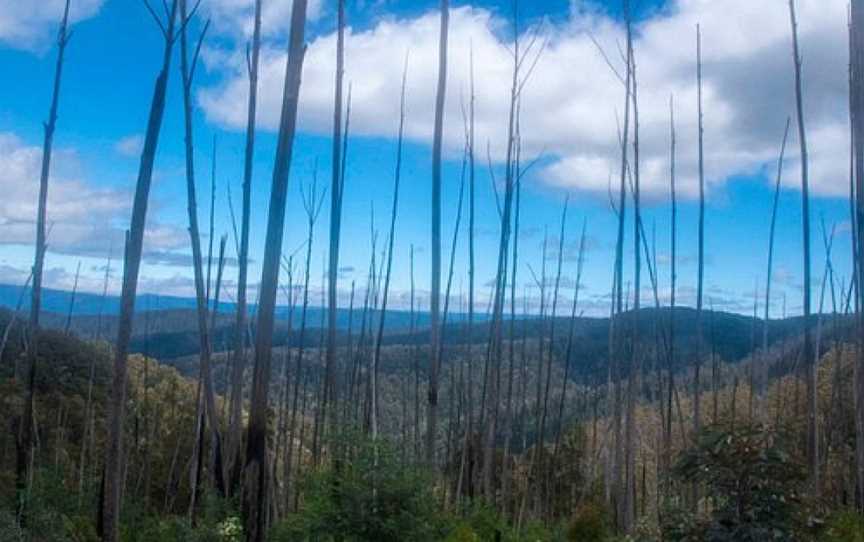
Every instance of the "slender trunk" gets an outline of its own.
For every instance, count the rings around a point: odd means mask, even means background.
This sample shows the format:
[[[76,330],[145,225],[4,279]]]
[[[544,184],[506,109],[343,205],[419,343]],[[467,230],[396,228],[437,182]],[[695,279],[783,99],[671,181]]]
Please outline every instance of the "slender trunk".
[[[701,370],[703,351],[703,309],[704,259],[704,225],[705,209],[704,152],[704,136],[702,102],[701,27],[697,24],[697,97],[698,119],[698,163],[699,197],[697,266],[696,322],[697,334],[693,389],[693,440],[697,439],[701,429]],[[698,508],[699,494],[699,488],[694,483],[691,506],[694,511]]]
[[[787,117],[786,125],[779,155],[772,208],[769,237],[767,268],[763,325],[761,360],[763,366],[760,371],[760,376],[757,382],[757,389],[760,400],[764,391],[764,387],[767,383],[767,371],[767,364],[769,336],[769,328],[773,263],[774,246],[776,223],[781,185],[783,163],[791,119]]]
[[[187,209],[192,250],[194,278],[197,301],[197,319],[200,347],[200,375],[203,385],[203,397],[204,413],[211,432],[211,438],[215,460],[213,472],[213,481],[220,496],[225,494],[224,478],[221,462],[221,436],[216,408],[211,367],[212,348],[208,318],[208,304],[210,265],[208,256],[208,282],[205,286],[204,279],[197,211],[194,160],[192,87],[198,58],[209,23],[206,23],[190,59],[190,49],[187,37],[187,25],[183,26],[180,33],[181,61],[181,72],[183,86],[185,161],[187,188]],[[179,0],[181,20],[188,21],[187,0]],[[194,498],[191,513],[194,517]],[[193,467],[193,472],[199,471]]]
[[[27,352],[27,372],[25,397],[19,438],[16,469],[16,486],[19,493],[22,524],[26,518],[23,514],[31,483],[32,475],[30,468],[33,462],[34,430],[35,387],[38,359],[38,333],[41,302],[43,271],[45,255],[47,248],[47,209],[48,187],[54,136],[56,124],[65,49],[70,37],[68,26],[70,0],[66,1],[57,41],[58,53],[54,75],[52,96],[48,119],[44,126],[44,135],[36,223],[36,239],[34,263],[32,269],[32,286],[29,322],[30,343]]]
[[[669,332],[667,372],[668,386],[666,398],[666,415],[664,431],[664,442],[661,462],[665,481],[665,493],[669,495],[668,473],[672,448],[672,410],[674,383],[675,357],[676,292],[677,282],[677,198],[675,181],[676,177],[676,136],[674,112],[674,97],[670,95],[670,188],[671,210],[671,221],[670,292]]]
[[[66,321],[64,328],[64,334],[68,335],[70,333],[74,308],[80,273],[81,263],[80,260],[77,265],[76,271],[73,284],[73,288],[71,293],[70,300]]]
[[[491,421],[482,420],[486,427],[482,466],[483,470],[483,491],[487,498],[494,500],[495,496],[494,477],[495,472],[494,455],[497,432],[500,374],[500,367],[503,356],[503,314],[506,295],[507,273],[509,263],[508,252],[511,235],[513,198],[515,186],[518,182],[518,132],[520,92],[526,81],[520,79],[520,67],[525,57],[520,56],[519,41],[519,25],[518,2],[514,1],[514,42],[513,63],[508,120],[505,174],[505,187],[504,208],[501,214],[501,229],[498,250],[498,258],[494,291],[492,298],[492,310],[487,360],[486,365],[494,364],[493,373],[488,379],[490,389],[489,407],[491,414]],[[487,386],[487,379],[484,378],[484,390]]]
[[[415,461],[420,459],[420,436],[421,432],[420,425],[420,368],[418,346],[418,340],[415,336],[416,328],[415,299],[414,256],[414,245],[411,243],[409,254],[410,300],[410,331],[409,333],[412,338],[412,355],[414,374],[414,448]]]
[[[627,16],[627,43],[630,66],[632,89],[634,134],[633,147],[634,154],[632,167],[633,175],[634,231],[634,289],[631,338],[631,361],[629,369],[627,400],[627,413],[625,433],[625,450],[626,490],[624,496],[624,518],[623,527],[625,532],[629,532],[635,524],[636,498],[636,458],[637,442],[635,412],[638,389],[638,384],[642,371],[642,362],[640,340],[641,262],[641,251],[642,233],[640,191],[640,164],[638,90],[631,26],[628,11]]]
[[[247,501],[244,505],[247,542],[261,542],[266,539],[266,522],[267,498],[269,494],[267,460],[268,408],[268,396],[276,298],[284,229],[288,182],[295,134],[302,66],[305,53],[305,25],[307,0],[294,0],[291,18],[290,42],[288,54],[279,133],[273,175],[260,293],[260,302],[257,312],[258,324],[256,328],[252,394],[246,456],[246,472],[247,488],[245,495]]]
[[[550,317],[550,328],[547,358],[546,379],[543,392],[543,404],[540,419],[540,430],[537,436],[538,448],[540,452],[540,464],[545,453],[545,444],[546,424],[553,366],[558,298],[562,271],[567,209],[569,202],[569,195],[565,200],[561,220],[561,226],[559,234],[559,239],[556,276],[553,291],[553,296]],[[542,476],[541,493],[542,501],[546,502],[549,498],[548,491],[548,476]]]
[[[626,210],[626,187],[628,167],[628,157],[632,78],[631,61],[629,57],[630,49],[628,46],[626,61],[625,98],[624,121],[621,142],[621,160],[617,214],[618,224],[615,257],[615,269],[613,279],[613,301],[610,319],[609,378],[609,385],[612,389],[613,401],[612,411],[613,423],[613,450],[609,458],[611,462],[610,479],[611,490],[608,494],[612,501],[616,524],[620,529],[624,521],[622,507],[624,506],[623,465],[624,457],[622,443],[621,365],[621,358],[624,353],[622,341],[623,336],[620,319],[624,312],[623,301],[623,257]],[[625,1],[625,8],[629,12],[629,2]]]
[[[435,463],[435,449],[437,437],[438,376],[440,361],[438,357],[438,349],[440,330],[441,253],[441,174],[444,110],[446,89],[449,12],[449,0],[440,0],[441,17],[440,22],[438,79],[436,97],[433,144],[432,171],[432,261],[430,303],[430,348],[431,358],[429,374],[428,405],[428,424],[425,447],[425,461],[430,466]]]
[[[864,507],[864,362],[861,357],[864,352],[864,321],[861,311],[864,306],[864,266],[861,261],[864,250],[864,95],[862,91],[864,87],[864,3],[858,0],[851,2],[851,18],[850,33],[851,51],[851,76],[850,91],[854,182],[850,183],[850,194],[855,245],[853,252],[854,260],[855,304],[857,335],[857,361],[855,368],[856,466],[859,509]]]
[[[809,196],[809,177],[808,154],[803,104],[801,65],[797,29],[797,24],[794,0],[789,0],[790,18],[792,33],[796,99],[796,110],[800,151],[802,199],[803,253],[803,277],[804,281],[803,296],[804,330],[803,354],[807,371],[807,380],[808,409],[807,452],[810,480],[814,492],[818,494],[820,488],[817,413],[816,365],[812,342],[810,317],[811,313],[811,274]]]
[[[390,227],[388,238],[386,268],[382,301],[371,371],[372,385],[371,425],[373,440],[377,440],[379,431],[378,424],[378,376],[381,351],[383,339],[391,275],[399,192],[401,178],[403,137],[406,111],[405,99],[408,59],[406,54],[405,64],[403,72],[400,102],[400,116],[397,140],[397,153],[394,178],[394,188],[391,212]]]
[[[337,287],[343,192],[342,161],[341,151],[343,143],[341,134],[342,126],[342,102],[344,67],[344,41],[345,13],[344,0],[339,0],[337,10],[337,39],[335,88],[333,126],[332,157],[332,168],[329,259],[328,276],[328,316],[326,354],[323,395],[320,407],[321,426],[323,431],[326,427],[326,415],[330,394],[334,392],[334,368],[336,352]]]
[[[557,458],[557,454],[559,449],[564,421],[564,407],[567,395],[567,390],[570,378],[570,372],[574,343],[574,338],[577,315],[577,310],[579,299],[579,293],[581,286],[584,263],[584,256],[586,237],[587,221],[583,221],[583,225],[580,239],[579,250],[577,258],[577,276],[574,288],[574,297],[571,308],[565,359],[564,371],[562,389],[559,401],[556,425],[556,429],[553,453],[553,458]]]
[[[314,227],[317,216],[315,209],[315,202],[319,201],[323,202],[323,198],[317,201],[316,188],[313,181],[309,197],[304,194],[304,206],[307,212],[308,230],[305,259],[303,295],[298,349],[296,354],[295,375],[293,393],[291,418],[285,462],[288,467],[285,479],[284,494],[285,506],[287,510],[290,501],[292,456],[293,452],[297,419],[298,403],[300,396],[300,383],[303,372],[303,364],[305,351],[308,307],[309,303],[309,287],[311,272],[311,261],[313,242]],[[302,417],[300,423],[303,423]]]
[[[104,496],[101,508],[101,534],[104,542],[115,542],[119,537],[122,448],[127,366],[127,358],[134,314],[134,307],[143,246],[143,241],[149,195],[155,158],[166,102],[166,96],[172,52],[175,39],[175,28],[178,0],[172,0],[165,35],[165,45],[161,70],[156,80],[136,186],[131,223],[124,252],[124,273],[117,336],[114,355],[114,367],[111,397],[109,403],[108,439],[105,450]]]
[[[239,472],[242,460],[239,454],[240,448],[243,395],[243,376],[246,362],[247,340],[246,332],[247,322],[247,294],[249,239],[251,208],[251,187],[255,141],[255,127],[257,106],[258,80],[261,34],[261,18],[262,0],[255,0],[255,5],[251,57],[247,56],[247,70],[249,82],[249,93],[245,147],[240,247],[238,257],[238,276],[235,327],[231,369],[230,408],[226,454],[230,466],[232,483],[230,489],[232,495],[241,476]]]
[[[113,246],[109,245],[109,249],[107,259],[103,281],[103,287],[97,317],[97,323],[94,337],[96,341],[101,340],[102,336],[102,318],[104,311],[111,269],[111,262],[113,250]]]

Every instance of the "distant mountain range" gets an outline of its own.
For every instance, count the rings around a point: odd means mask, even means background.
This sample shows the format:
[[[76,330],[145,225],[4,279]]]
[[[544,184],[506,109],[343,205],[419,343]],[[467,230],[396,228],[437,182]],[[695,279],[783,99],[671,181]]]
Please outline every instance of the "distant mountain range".
[[[120,297],[112,295],[103,297],[98,294],[76,292],[72,315],[78,328],[84,323],[96,322],[101,314],[106,322],[119,314],[120,304]],[[136,297],[136,312],[141,313],[149,311],[175,311],[196,310],[196,298],[143,294]],[[65,317],[68,313],[72,296],[71,292],[62,290],[43,288],[42,295],[42,311]],[[0,284],[0,306],[14,309],[22,295],[23,286],[19,285]],[[386,319],[387,326],[392,329],[408,328],[410,324],[410,312],[402,310],[389,310]],[[311,326],[316,326],[325,311],[320,307],[309,306],[307,320]],[[348,309],[339,309],[337,313],[337,326],[341,329],[347,329],[350,315]],[[236,310],[236,304],[232,302],[220,302],[219,309],[220,315],[233,315]],[[417,313],[417,326],[422,327],[429,325],[429,316],[427,312]],[[288,306],[277,306],[277,319],[287,319],[289,312]],[[29,308],[29,287],[23,299],[22,310]],[[250,313],[254,313],[256,306],[250,303],[249,308]],[[359,306],[354,308],[358,314],[363,307]]]
[[[197,354],[199,349],[195,299],[147,294],[138,296],[131,349],[166,361]],[[763,321],[739,314],[706,311],[702,320],[705,354],[713,350],[720,359],[733,362],[746,358],[761,341]],[[71,329],[79,337],[111,340],[116,334],[119,298],[85,293],[78,293],[75,299]],[[577,352],[586,372],[592,372],[605,363],[608,356],[608,318],[579,317],[574,328]],[[415,331],[410,333],[410,313],[402,310],[387,311],[385,344],[412,344],[427,345],[429,341],[429,314],[418,313]],[[462,314],[453,314],[444,333],[445,344],[482,343],[488,340],[489,326],[484,315],[476,315],[475,325],[469,330]],[[676,349],[683,363],[695,353],[698,334],[694,309],[680,306],[676,311]],[[61,329],[65,328],[71,292],[47,289],[43,293],[43,326]],[[233,341],[234,303],[225,303],[220,306],[212,336],[214,351],[229,350]],[[669,308],[653,309],[640,310],[640,333],[645,349],[655,348],[655,329],[665,330],[670,317]],[[299,345],[299,307],[295,309],[293,332],[289,334],[288,318],[289,308],[279,306],[273,346]],[[339,309],[337,315],[338,341],[347,342],[349,329],[355,342],[362,328],[362,307],[355,306],[353,314],[347,309]],[[770,341],[774,343],[799,337],[804,325],[800,316],[770,322]],[[534,339],[548,333],[548,321],[530,317],[520,317],[512,323],[516,338]],[[322,328],[325,324],[326,311],[319,307],[308,307],[305,343],[313,348],[320,344]],[[0,306],[14,308],[22,294],[22,286],[0,284]],[[568,326],[566,318],[556,318],[556,349],[564,349]],[[504,323],[505,338],[509,337],[510,323]],[[250,318],[250,332],[254,333],[255,318]],[[829,332],[827,327],[823,345],[827,345]],[[26,309],[29,300],[25,298],[21,311]],[[840,327],[848,319],[840,318]],[[254,316],[254,306],[249,310]]]

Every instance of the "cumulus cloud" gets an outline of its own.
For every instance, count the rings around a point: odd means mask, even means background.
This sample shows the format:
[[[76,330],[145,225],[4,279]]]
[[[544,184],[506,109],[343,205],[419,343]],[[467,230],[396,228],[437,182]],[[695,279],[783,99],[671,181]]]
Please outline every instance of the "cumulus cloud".
[[[56,149],[52,158],[52,167],[48,195],[48,219],[49,227],[48,250],[53,253],[96,257],[105,257],[112,248],[115,256],[121,251],[124,241],[124,229],[128,221],[132,195],[125,191],[99,187],[81,177],[79,160],[74,150]],[[27,144],[14,134],[0,132],[0,191],[5,195],[0,202],[0,245],[32,245],[35,241],[35,222],[42,154],[41,148]],[[151,222],[145,232],[145,247],[144,260],[162,263],[169,261],[163,253],[186,248],[188,244],[188,234],[181,228],[174,225]]]
[[[702,24],[703,51],[706,171],[710,194],[732,176],[771,172],[787,116],[794,113],[790,27],[785,2],[677,0],[637,25],[635,45],[639,87],[643,193],[649,198],[665,198],[668,184],[669,98],[675,95],[678,144],[679,193],[686,198],[696,197],[696,127],[695,26]],[[547,158],[534,177],[550,185],[605,196],[618,162],[617,126],[623,110],[623,89],[592,42],[593,37],[622,72],[617,46],[624,41],[622,24],[579,1],[565,20],[525,30],[522,43],[535,31],[546,46],[524,94],[522,106],[523,155],[527,160],[544,153]],[[363,31],[348,28],[346,40],[347,78],[353,85],[352,133],[359,135],[393,137],[397,128],[400,76],[405,53],[410,54],[407,137],[424,142],[431,139],[438,37],[438,13],[430,12],[410,19],[384,18]],[[800,35],[804,66],[805,107],[811,146],[811,179],[815,195],[842,196],[848,138],[846,126],[847,80],[846,8],[843,2],[799,1]],[[507,21],[487,9],[462,7],[452,10],[445,141],[451,156],[460,152],[463,139],[461,106],[468,88],[469,50],[473,48],[477,102],[477,140],[480,147],[489,142],[494,160],[502,160],[508,102],[512,42]],[[301,90],[300,129],[310,133],[328,133],[332,106],[335,34],[317,36],[308,46]],[[236,131],[245,128],[247,87],[243,47],[211,54],[206,58],[211,68],[225,76],[219,84],[202,90],[198,98],[209,120]],[[260,75],[259,126],[274,131],[278,122],[285,63],[284,48],[264,47]],[[793,130],[787,155],[786,185],[796,185],[798,152]]]
[[[42,51],[51,45],[52,41],[56,38],[56,33],[63,14],[65,0],[10,0],[0,2],[0,42],[14,48],[32,51]],[[70,24],[96,15],[105,0],[75,0],[70,5]]]
[[[202,8],[207,12],[217,31],[230,37],[240,40],[244,43],[252,37],[253,29],[255,0],[209,0],[202,4]],[[262,3],[262,21],[261,32],[264,39],[273,39],[286,38],[289,33],[290,19],[292,10],[293,0],[267,0]],[[321,16],[323,9],[323,0],[309,0],[307,7],[307,17],[311,20],[316,20]]]

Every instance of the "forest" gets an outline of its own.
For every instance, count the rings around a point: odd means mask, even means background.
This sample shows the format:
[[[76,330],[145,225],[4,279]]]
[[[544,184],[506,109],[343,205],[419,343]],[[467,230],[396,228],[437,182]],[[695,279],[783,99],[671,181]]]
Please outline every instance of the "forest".
[[[242,49],[244,144],[236,156],[243,192],[216,208],[216,143],[210,180],[202,170],[198,87],[214,52],[207,45],[221,24],[205,0],[134,0],[137,15],[157,32],[161,49],[144,51],[158,61],[146,103],[125,106],[147,109],[122,241],[99,268],[101,286],[79,289],[80,260],[71,290],[49,288],[54,227],[54,133],[62,134],[67,56],[77,55],[76,0],[63,0],[52,48],[51,98],[42,130],[38,188],[26,280],[0,286],[0,542],[301,541],[671,541],[864,542],[864,0],[851,0],[843,24],[849,57],[844,111],[849,146],[839,150],[841,225],[814,211],[809,142],[820,149],[822,130],[808,131],[808,82],[806,41],[799,40],[799,0],[764,0],[784,16],[786,46],[771,62],[791,77],[792,106],[763,170],[771,197],[759,203],[761,229],[738,242],[755,249],[755,266],[712,254],[711,211],[713,147],[704,140],[716,88],[703,88],[711,45],[700,22],[676,39],[695,93],[674,94],[640,119],[641,70],[652,50],[641,51],[640,0],[612,0],[622,39],[612,44],[591,38],[594,54],[615,83],[614,166],[599,202],[608,216],[611,261],[598,280],[585,266],[598,253],[594,222],[577,216],[579,190],[567,191],[546,214],[538,256],[526,231],[539,220],[530,204],[532,172],[543,156],[531,150],[526,101],[551,45],[541,26],[522,22],[528,2],[504,1],[507,108],[491,129],[477,114],[484,99],[472,49],[451,43],[451,15],[461,12],[447,0],[434,1],[436,56],[391,49],[402,69],[396,110],[394,143],[375,157],[388,172],[374,187],[389,203],[369,230],[348,226],[353,157],[370,137],[352,124],[365,102],[354,103],[346,41],[361,23],[349,17],[367,4],[334,0],[323,16],[335,27],[330,87],[311,89],[327,98],[326,168],[300,169],[307,147],[298,143],[306,75],[321,55],[309,46],[319,7],[308,0],[249,0],[248,40]],[[164,206],[154,195],[166,126],[180,134],[183,228],[190,296],[159,295],[145,288],[150,226]],[[262,82],[273,82],[266,46],[269,9],[289,12],[274,143],[261,145]],[[708,275],[737,275],[747,266],[758,279],[743,308],[716,307]],[[430,86],[430,146],[416,150],[412,77]],[[776,292],[780,238],[793,239],[800,286]],[[447,81],[454,58],[470,66],[463,92],[455,96]],[[367,260],[354,279],[344,278],[345,255],[360,250]],[[693,188],[682,188],[682,160],[696,164]],[[484,135],[491,130],[505,145],[497,159]],[[696,130],[682,130],[678,115],[693,110]],[[405,193],[422,189],[424,206],[405,205]],[[421,239],[403,223],[408,216],[422,221]],[[663,145],[661,164],[639,152]],[[660,122],[666,131],[661,141],[643,127]],[[792,198],[799,214],[784,218],[784,198]],[[108,287],[113,272],[123,277],[117,293]],[[255,182],[261,159],[269,184]],[[495,228],[477,226],[487,210]],[[647,176],[662,178],[660,196]]]

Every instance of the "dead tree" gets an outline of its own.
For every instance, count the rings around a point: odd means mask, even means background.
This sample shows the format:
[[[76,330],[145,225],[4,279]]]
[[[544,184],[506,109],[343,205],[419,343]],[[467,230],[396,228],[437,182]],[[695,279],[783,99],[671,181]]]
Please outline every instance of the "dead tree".
[[[817,353],[813,351],[811,332],[811,267],[810,244],[809,189],[809,174],[808,155],[802,93],[801,59],[799,48],[795,7],[794,0],[789,0],[790,19],[792,32],[796,106],[801,169],[802,207],[803,247],[803,310],[804,314],[803,345],[803,354],[807,371],[807,381],[808,409],[807,452],[810,480],[813,490],[818,493],[820,485],[819,478],[819,460],[817,416],[816,359]]]
[[[534,460],[539,464],[534,467],[539,473],[540,464],[542,464],[545,451],[545,444],[546,424],[552,375],[554,352],[557,310],[563,264],[563,259],[567,212],[569,201],[569,194],[565,200],[561,218],[561,223],[558,241],[557,267],[552,297],[552,302],[549,320],[549,340],[547,358],[546,378],[543,391],[542,408],[540,415],[539,431],[537,437],[539,454],[535,454]],[[545,501],[548,497],[548,477],[544,475],[538,493]]]
[[[109,244],[109,248],[103,280],[103,287],[100,300],[100,303],[97,315],[97,323],[94,337],[96,341],[101,340],[102,336],[102,319],[104,312],[110,275],[112,254],[113,254],[113,244]]]
[[[559,399],[553,453],[553,457],[557,458],[564,422],[564,408],[570,376],[571,361],[573,354],[575,329],[584,264],[584,256],[586,239],[587,221],[584,219],[580,239],[577,260],[577,269],[576,282],[574,286],[574,296],[570,313],[563,379],[561,395]],[[552,464],[557,464],[554,458]]]
[[[413,426],[414,454],[415,460],[419,460],[420,456],[420,376],[420,368],[418,348],[416,339],[415,338],[411,356],[413,361],[414,377],[414,422]],[[409,333],[412,338],[414,338],[416,329],[416,312],[415,308],[416,296],[416,289],[414,269],[414,243],[410,244],[409,257],[410,303],[410,316]]]
[[[327,409],[330,394],[334,392],[334,370],[336,350],[337,288],[343,193],[344,172],[341,153],[343,143],[342,138],[342,103],[344,68],[344,45],[345,11],[344,0],[339,0],[337,10],[337,40],[334,109],[333,123],[331,200],[330,217],[330,234],[328,280],[328,315],[326,353],[323,394],[320,406],[321,427],[325,430]]]
[[[33,462],[35,385],[38,357],[38,331],[41,306],[42,283],[45,254],[47,247],[47,209],[48,187],[54,135],[56,125],[65,49],[71,36],[68,28],[70,0],[66,0],[57,40],[58,52],[54,75],[52,96],[48,119],[44,126],[44,135],[36,223],[36,238],[34,264],[32,270],[32,284],[29,322],[30,342],[27,351],[27,370],[25,398],[17,445],[16,464],[16,485],[21,501],[21,520],[26,519],[23,514],[32,478],[30,470]]]
[[[293,443],[295,436],[297,420],[298,404],[300,393],[300,377],[302,373],[306,342],[307,316],[309,304],[309,289],[311,273],[311,263],[314,235],[314,228],[324,201],[324,194],[318,194],[317,183],[317,161],[313,170],[313,176],[308,191],[303,190],[301,184],[301,197],[307,220],[307,232],[304,274],[303,294],[298,348],[295,357],[295,375],[292,404],[292,410],[288,438],[289,444],[286,448],[286,455],[285,462],[288,467],[285,478],[284,497],[286,510],[290,500],[291,467],[293,459]]]
[[[261,14],[262,0],[255,0],[255,5],[251,56],[247,55],[247,71],[249,82],[249,95],[245,147],[241,228],[238,258],[238,276],[235,326],[231,373],[230,398],[230,409],[226,452],[226,456],[231,469],[231,484],[229,493],[233,491],[240,478],[239,468],[241,464],[239,453],[239,444],[241,437],[241,427],[243,374],[245,369],[247,341],[246,333],[247,321],[247,296],[249,237],[251,209],[251,186],[255,141],[255,124],[256,120],[261,32]]]
[[[787,120],[778,161],[769,234],[766,284],[762,340],[762,360],[763,364],[762,371],[767,371],[767,366],[764,366],[767,361],[769,334],[769,328],[771,297],[771,285],[772,279],[774,246],[776,223],[781,187],[782,170],[786,146],[791,120],[787,116]],[[763,385],[767,383],[767,374],[763,374],[757,381],[757,386],[760,396],[763,391]]]
[[[80,273],[81,262],[79,259],[76,269],[69,305],[66,322],[64,328],[64,334],[70,334],[72,319],[74,308]]]
[[[407,54],[403,71],[400,99],[400,114],[397,141],[397,152],[394,177],[394,186],[389,233],[388,238],[386,267],[377,336],[372,361],[371,375],[372,381],[371,431],[373,440],[378,438],[378,376],[381,350],[383,339],[391,275],[396,223],[402,167],[403,136],[406,112],[406,102],[405,98],[407,77],[408,59]]]
[[[641,377],[642,365],[639,330],[640,324],[641,279],[641,254],[642,230],[640,192],[640,165],[638,87],[629,11],[627,17],[627,42],[630,77],[632,88],[633,112],[633,186],[632,191],[634,211],[634,291],[632,317],[631,342],[630,347],[631,359],[628,373],[627,414],[625,430],[625,464],[626,490],[624,496],[623,530],[628,533],[635,523],[636,499],[636,430],[635,409],[638,381]]]
[[[704,172],[704,138],[702,98],[701,28],[697,24],[697,97],[698,119],[698,164],[699,198],[697,265],[697,288],[696,311],[697,338],[693,390],[693,438],[696,439],[701,429],[701,368],[704,342],[703,331],[704,248],[705,189]],[[695,508],[698,499],[694,493],[693,505]]]
[[[491,300],[491,314],[486,366],[491,366],[492,371],[484,370],[489,376],[484,378],[484,390],[488,388],[488,401],[484,391],[481,406],[481,413],[485,413],[484,405],[488,402],[491,420],[483,420],[486,430],[483,440],[483,459],[482,463],[483,491],[487,498],[494,498],[494,452],[497,433],[497,423],[500,377],[500,362],[503,356],[503,314],[509,263],[508,251],[511,238],[514,191],[518,176],[515,165],[514,155],[517,151],[518,114],[520,97],[542,52],[542,46],[523,75],[522,68],[535,44],[536,34],[524,51],[520,51],[519,42],[518,11],[518,2],[514,2],[514,45],[506,146],[505,181],[503,209],[499,209],[501,224],[495,280]]]
[[[438,78],[436,96],[432,160],[432,227],[430,313],[430,343],[431,361],[429,370],[428,407],[428,423],[425,447],[425,461],[431,466],[435,461],[435,451],[438,415],[438,377],[440,361],[438,357],[438,347],[440,332],[441,255],[441,202],[443,123],[446,90],[449,13],[449,0],[441,0],[440,5],[441,14],[440,21]]]
[[[225,485],[222,464],[221,436],[211,370],[212,347],[208,320],[209,284],[205,285],[204,278],[196,195],[194,161],[193,119],[192,88],[200,52],[209,24],[209,20],[203,27],[196,46],[190,53],[187,24],[180,30],[181,70],[183,88],[185,165],[187,192],[187,208],[193,265],[200,350],[200,375],[203,385],[203,412],[207,423],[201,420],[202,428],[209,424],[215,462],[212,474],[215,486],[220,495],[225,495]],[[187,0],[179,0],[181,20],[188,21]],[[194,519],[195,493],[194,489],[190,513]],[[197,486],[198,479],[194,474],[193,486]],[[193,464],[193,473],[199,471]],[[210,272],[208,255],[208,281]]]
[[[669,324],[669,339],[667,353],[667,393],[665,397],[666,407],[662,461],[663,473],[667,472],[670,465],[670,456],[672,445],[672,409],[674,389],[675,350],[676,332],[676,318],[677,256],[677,209],[676,178],[676,134],[674,110],[674,96],[670,96],[669,106],[670,110],[670,194],[671,206],[670,247],[670,299]],[[668,494],[668,475],[667,478],[666,489]]]
[[[473,332],[473,327],[475,312],[475,287],[476,273],[475,250],[475,219],[476,185],[475,144],[475,108],[476,98],[474,82],[474,69],[473,48],[472,44],[469,61],[470,65],[469,81],[470,87],[469,110],[468,157],[469,193],[469,215],[468,224],[469,257],[468,324],[469,334]],[[468,455],[468,439],[473,432],[473,421],[475,409],[474,402],[474,378],[473,339],[469,336],[467,347],[468,351],[467,358],[468,371],[467,380],[467,409],[466,440],[463,452],[463,465]]]
[[[864,367],[860,361],[864,347],[861,340],[864,335],[864,319],[861,314],[861,310],[864,305],[864,266],[861,261],[864,250],[864,95],[862,91],[864,87],[864,4],[859,0],[851,2],[851,21],[850,30],[851,52],[851,71],[850,94],[852,125],[852,145],[854,181],[851,186],[855,247],[853,251],[855,267],[854,279],[856,291],[855,297],[858,357],[859,361],[856,365],[855,384],[856,455],[856,465],[858,496],[858,503],[864,503]]]
[[[624,312],[623,301],[623,257],[626,211],[626,204],[631,98],[631,72],[630,47],[626,52],[625,103],[622,135],[620,139],[621,155],[618,201],[617,208],[612,204],[618,220],[612,292],[612,302],[609,329],[609,361],[607,384],[612,401],[611,409],[612,417],[612,450],[607,459],[611,465],[607,470],[609,479],[607,485],[606,496],[616,515],[616,524],[620,526],[623,519],[621,511],[624,501],[623,473],[622,468],[624,457],[622,445],[621,364],[620,359],[624,352],[622,346],[622,333],[620,319]],[[625,0],[624,6],[629,15],[629,2]]]
[[[289,175],[295,134],[303,58],[305,54],[305,27],[307,0],[294,0],[291,18],[290,37],[280,124],[273,175],[264,255],[255,341],[255,354],[250,415],[246,452],[245,476],[247,484],[244,506],[245,522],[248,542],[262,542],[266,537],[266,522],[267,500],[269,496],[267,458],[268,411],[268,397],[276,299],[284,229]]]
[[[128,232],[124,255],[124,272],[117,337],[115,345],[112,390],[108,408],[108,438],[105,451],[104,494],[101,509],[101,534],[104,542],[115,542],[119,537],[121,478],[123,452],[122,445],[128,351],[132,328],[138,279],[142,255],[147,208],[155,158],[166,102],[166,95],[173,47],[177,37],[177,16],[179,0],[172,0],[165,24],[152,9],[150,11],[162,32],[165,43],[161,70],[156,80],[144,141],[132,212],[131,228]],[[186,25],[188,19],[180,21],[181,28]],[[190,11],[190,17],[196,10]]]

